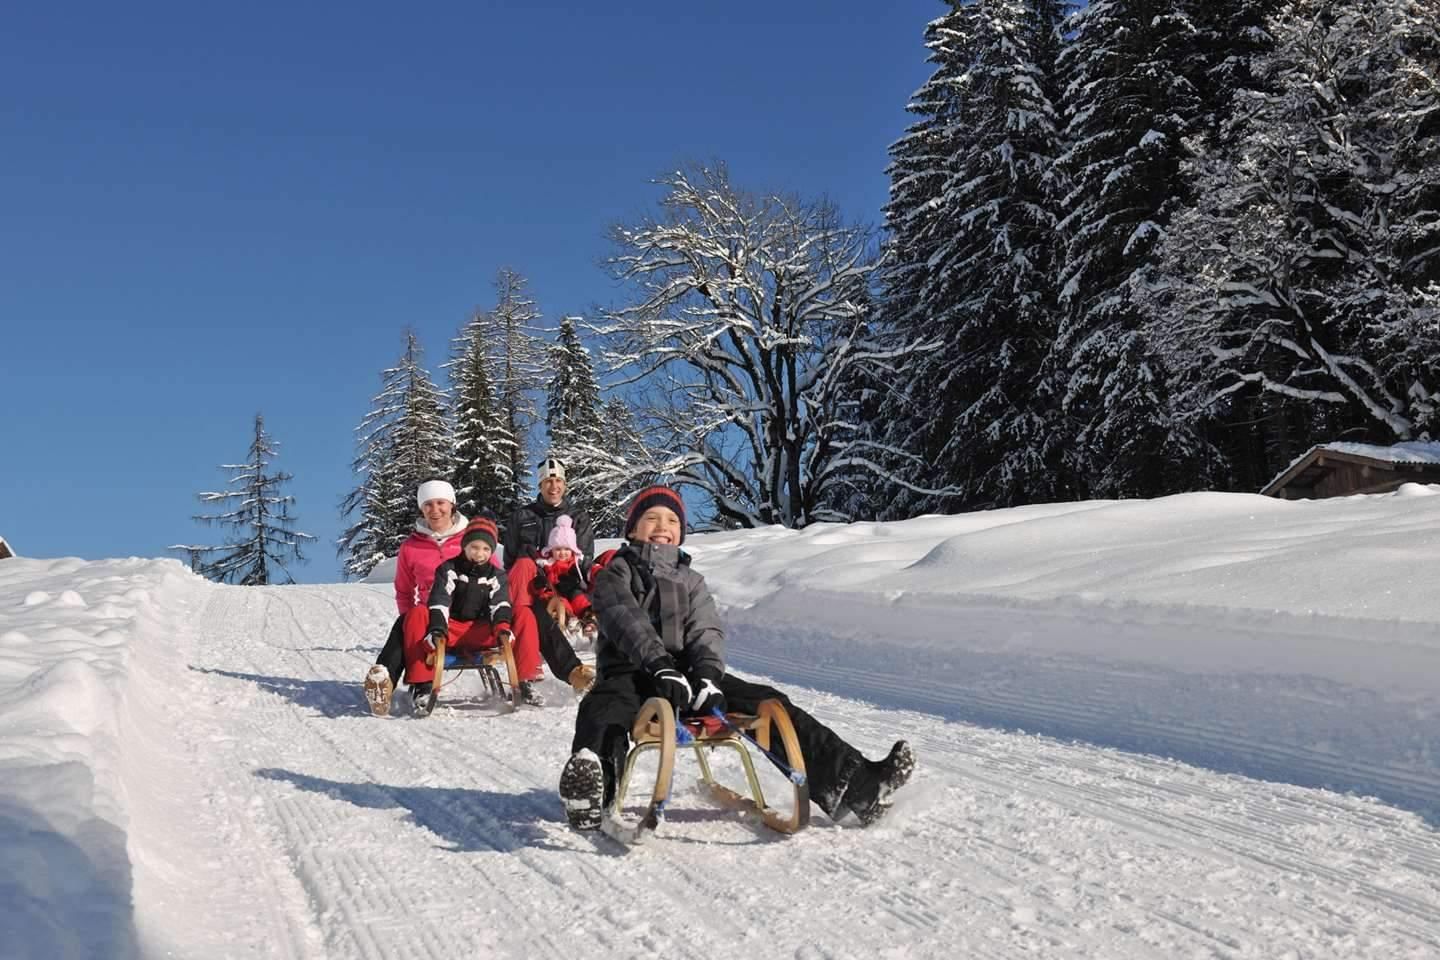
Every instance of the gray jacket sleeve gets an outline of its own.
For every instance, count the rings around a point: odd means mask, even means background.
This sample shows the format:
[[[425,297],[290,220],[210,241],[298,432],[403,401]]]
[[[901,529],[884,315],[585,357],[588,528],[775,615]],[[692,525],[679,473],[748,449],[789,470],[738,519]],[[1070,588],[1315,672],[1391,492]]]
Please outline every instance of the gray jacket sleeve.
[[[702,575],[687,570],[689,585],[689,611],[684,627],[685,659],[690,673],[718,678],[725,673],[725,637],[718,611]]]
[[[601,634],[607,642],[614,644],[622,654],[636,666],[653,671],[658,660],[669,655],[648,616],[630,589],[632,575],[630,565],[623,557],[617,556],[596,576],[592,591],[592,604],[599,622]]]

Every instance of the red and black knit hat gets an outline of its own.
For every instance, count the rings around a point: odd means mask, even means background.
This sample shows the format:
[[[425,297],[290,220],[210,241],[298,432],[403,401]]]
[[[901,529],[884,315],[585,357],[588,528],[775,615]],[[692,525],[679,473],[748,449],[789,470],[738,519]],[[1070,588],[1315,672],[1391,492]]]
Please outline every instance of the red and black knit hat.
[[[680,533],[679,542],[683,543],[686,527],[686,517],[683,499],[674,489],[661,485],[656,485],[644,489],[637,493],[627,513],[625,532],[627,539],[647,509],[656,506],[663,506],[675,512],[680,521]]]
[[[462,549],[471,542],[478,539],[487,542],[493,552],[498,542],[498,529],[493,521],[484,517],[479,517],[469,522],[462,534],[461,543]]]

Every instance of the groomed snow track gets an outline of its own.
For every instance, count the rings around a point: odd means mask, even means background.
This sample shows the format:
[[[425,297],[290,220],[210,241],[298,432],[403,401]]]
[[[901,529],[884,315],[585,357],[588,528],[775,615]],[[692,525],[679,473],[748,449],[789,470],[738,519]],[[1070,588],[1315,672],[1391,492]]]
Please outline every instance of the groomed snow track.
[[[683,761],[677,772],[677,794],[660,836],[635,850],[566,829],[554,786],[569,747],[575,704],[563,684],[547,681],[550,706],[505,716],[449,696],[429,719],[369,717],[359,686],[394,613],[387,588],[363,585],[236,588],[196,585],[173,654],[131,708],[137,744],[151,759],[155,789],[131,793],[131,852],[137,863],[135,906],[143,950],[159,955],[305,958],[658,956],[917,957],[1440,957],[1440,837],[1420,815],[1370,800],[1218,773],[1149,756],[966,725],[931,713],[879,709],[856,698],[893,703],[894,691],[866,691],[866,670],[833,663],[809,674],[821,691],[796,686],[818,639],[785,646],[783,627],[769,629],[763,657],[794,697],[873,756],[901,736],[916,744],[922,766],[888,820],[869,830],[833,825],[819,813],[809,831],[787,840],[708,804]],[[945,698],[943,677],[930,672],[925,696]],[[736,662],[747,662],[741,628]]]

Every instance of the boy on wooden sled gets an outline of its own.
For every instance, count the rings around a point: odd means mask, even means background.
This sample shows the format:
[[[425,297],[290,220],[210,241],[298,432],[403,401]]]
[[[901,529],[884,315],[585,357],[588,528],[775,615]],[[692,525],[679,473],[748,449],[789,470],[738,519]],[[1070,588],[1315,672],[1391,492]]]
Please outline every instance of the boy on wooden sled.
[[[636,495],[627,513],[625,543],[593,578],[591,598],[600,626],[597,653],[598,682],[579,705],[571,755],[561,774],[559,790],[571,827],[581,830],[599,829],[612,799],[630,746],[629,733],[644,700],[662,696],[684,716],[730,710],[752,714],[763,699],[780,699],[794,727],[808,773],[811,799],[834,821],[852,812],[864,826],[876,822],[889,808],[893,792],[909,781],[916,755],[906,741],[898,741],[883,760],[871,760],[773,688],[728,675],[723,658],[724,634],[715,605],[702,576],[690,568],[688,555],[680,550],[685,530],[685,507],[679,494],[666,486],[651,486]]]
[[[440,639],[452,653],[467,653],[502,643],[507,636],[513,640],[516,665],[520,675],[519,692],[525,704],[543,705],[534,687],[541,673],[538,640],[533,630],[514,633],[511,629],[512,610],[504,572],[492,564],[490,559],[499,535],[493,521],[483,517],[470,521],[461,538],[461,554],[438,565],[429,597],[429,618],[426,632],[407,632],[405,639],[406,674],[412,693],[412,714],[418,717],[428,716],[435,703],[431,688],[434,675],[433,659]]]

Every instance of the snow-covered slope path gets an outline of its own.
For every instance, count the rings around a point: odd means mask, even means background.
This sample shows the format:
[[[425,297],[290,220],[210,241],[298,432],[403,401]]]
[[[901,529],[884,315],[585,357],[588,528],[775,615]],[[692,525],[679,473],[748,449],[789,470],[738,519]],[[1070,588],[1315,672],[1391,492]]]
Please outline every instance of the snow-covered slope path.
[[[145,715],[124,749],[145,758],[151,790],[130,792],[130,837],[137,925],[143,949],[177,957],[383,958],[639,956],[890,957],[1440,957],[1440,835],[1420,817],[1370,800],[1224,775],[1155,758],[973,727],[924,713],[887,710],[789,683],[806,669],[774,644],[768,656],[794,698],[874,756],[900,736],[917,744],[922,767],[888,819],[870,831],[834,826],[818,813],[810,831],[782,840],[682,788],[659,839],[632,851],[567,830],[553,789],[568,748],[575,703],[557,681],[546,684],[552,706],[503,717],[458,703],[425,720],[371,718],[361,707],[358,684],[393,615],[388,588],[366,585],[230,589],[193,583],[172,658],[131,712]],[[823,686],[865,698],[867,670],[829,662]],[[944,677],[930,674],[926,695],[943,696]],[[813,635],[793,655],[813,653]]]

